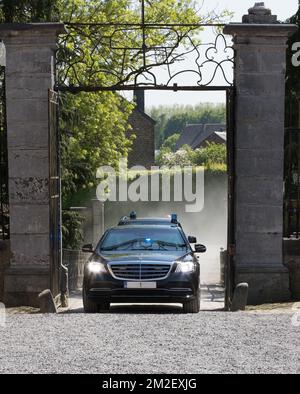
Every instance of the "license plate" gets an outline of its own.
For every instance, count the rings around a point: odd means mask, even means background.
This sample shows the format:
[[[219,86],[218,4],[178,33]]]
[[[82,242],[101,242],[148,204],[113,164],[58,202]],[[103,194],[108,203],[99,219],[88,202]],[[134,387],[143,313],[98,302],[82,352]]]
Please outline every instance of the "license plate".
[[[155,282],[125,282],[124,285],[125,288],[132,289],[153,289],[157,288],[157,283]]]

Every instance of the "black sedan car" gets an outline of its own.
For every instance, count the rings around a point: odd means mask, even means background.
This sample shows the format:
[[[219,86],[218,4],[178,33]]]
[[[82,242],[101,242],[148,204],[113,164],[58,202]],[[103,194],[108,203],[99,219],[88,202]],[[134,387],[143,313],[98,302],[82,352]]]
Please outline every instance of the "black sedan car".
[[[195,252],[189,243],[196,243],[196,237],[187,238],[181,227],[175,224],[170,223],[162,225],[128,225],[118,226],[110,229],[104,234],[95,250],[89,245],[83,246],[83,251],[93,253],[85,265],[84,275],[83,294],[84,311],[88,313],[95,313],[99,311],[107,311],[112,303],[182,303],[185,313],[197,313],[200,309],[200,265],[194,253],[204,253],[207,249],[202,245],[195,245]]]

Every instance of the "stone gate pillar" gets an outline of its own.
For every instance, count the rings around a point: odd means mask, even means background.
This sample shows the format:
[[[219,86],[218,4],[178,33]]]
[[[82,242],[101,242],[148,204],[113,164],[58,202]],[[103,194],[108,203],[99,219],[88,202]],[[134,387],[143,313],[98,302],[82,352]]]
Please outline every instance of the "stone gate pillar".
[[[60,24],[29,24],[25,25],[15,24],[10,25],[0,24],[0,36],[6,47],[6,80],[9,174],[10,219],[11,247],[10,266],[5,275],[4,291],[5,303],[9,305],[35,305],[37,301],[37,294],[43,290],[50,287],[50,235],[49,212],[49,154],[48,121],[48,90],[54,87],[55,76],[54,53],[56,47],[57,35],[64,32],[64,26]]]
[[[233,23],[226,26],[223,33],[233,36],[236,59],[235,79],[236,87],[235,136],[236,181],[235,198],[235,236],[236,240],[235,275],[236,282],[248,282],[250,287],[249,303],[259,303],[289,299],[289,275],[283,264],[283,174],[284,152],[284,121],[286,46],[288,36],[298,28],[293,25],[279,24],[276,16],[272,15],[270,10],[265,8],[263,3],[257,3],[243,18],[243,23]]]

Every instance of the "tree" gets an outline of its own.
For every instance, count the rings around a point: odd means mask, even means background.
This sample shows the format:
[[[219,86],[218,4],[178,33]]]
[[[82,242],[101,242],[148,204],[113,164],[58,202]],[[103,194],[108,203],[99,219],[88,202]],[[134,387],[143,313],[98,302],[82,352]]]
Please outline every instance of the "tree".
[[[5,23],[22,22],[20,23],[33,22],[38,22],[49,21],[58,19],[58,1],[54,0],[1,0],[0,4],[2,15],[2,19]]]
[[[177,143],[180,138],[180,133],[176,133],[174,134],[165,140],[162,146],[162,149],[167,149],[171,151],[171,152],[175,152],[176,151],[176,147]]]
[[[132,104],[125,100],[119,95],[109,92],[102,92],[101,94],[87,93],[76,95],[64,95],[62,99],[62,108],[63,108],[60,125],[62,137],[62,180],[64,201],[66,201],[70,195],[77,192],[82,189],[86,189],[94,187],[96,183],[96,174],[97,170],[100,166],[109,165],[117,169],[119,159],[126,157],[131,146],[131,140],[126,137],[126,132],[128,129],[128,118],[133,108]]]
[[[193,158],[193,162],[195,165],[199,165],[204,166],[208,168],[215,165],[216,164],[220,164],[225,165],[227,160],[227,149],[225,144],[208,143],[207,146],[195,150]]]

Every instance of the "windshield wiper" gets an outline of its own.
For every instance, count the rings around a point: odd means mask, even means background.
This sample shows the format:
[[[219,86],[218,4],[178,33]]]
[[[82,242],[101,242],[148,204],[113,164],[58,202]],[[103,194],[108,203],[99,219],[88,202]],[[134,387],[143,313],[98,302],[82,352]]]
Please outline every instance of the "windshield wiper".
[[[183,248],[188,246],[184,243],[185,244],[179,244],[173,243],[162,241],[154,241],[159,245],[163,247],[170,247]]]
[[[137,238],[139,239],[135,239],[131,240],[118,244],[107,247],[105,247],[100,249],[104,251],[109,251],[113,250],[118,249],[121,247],[127,246],[127,245],[129,246],[137,242],[145,241],[144,240],[144,238]]]
[[[145,238],[137,238],[139,239],[135,239],[131,240],[118,244],[107,247],[106,247],[100,249],[104,251],[109,251],[116,250],[122,247],[133,245],[134,243],[141,242],[145,241]],[[151,248],[153,244],[157,244],[161,247],[163,248],[168,247],[175,247],[176,249],[181,248],[187,247],[187,245],[185,244],[181,244],[173,243],[157,240],[153,240],[151,245],[149,245],[149,247],[142,248],[144,249],[153,250]]]

